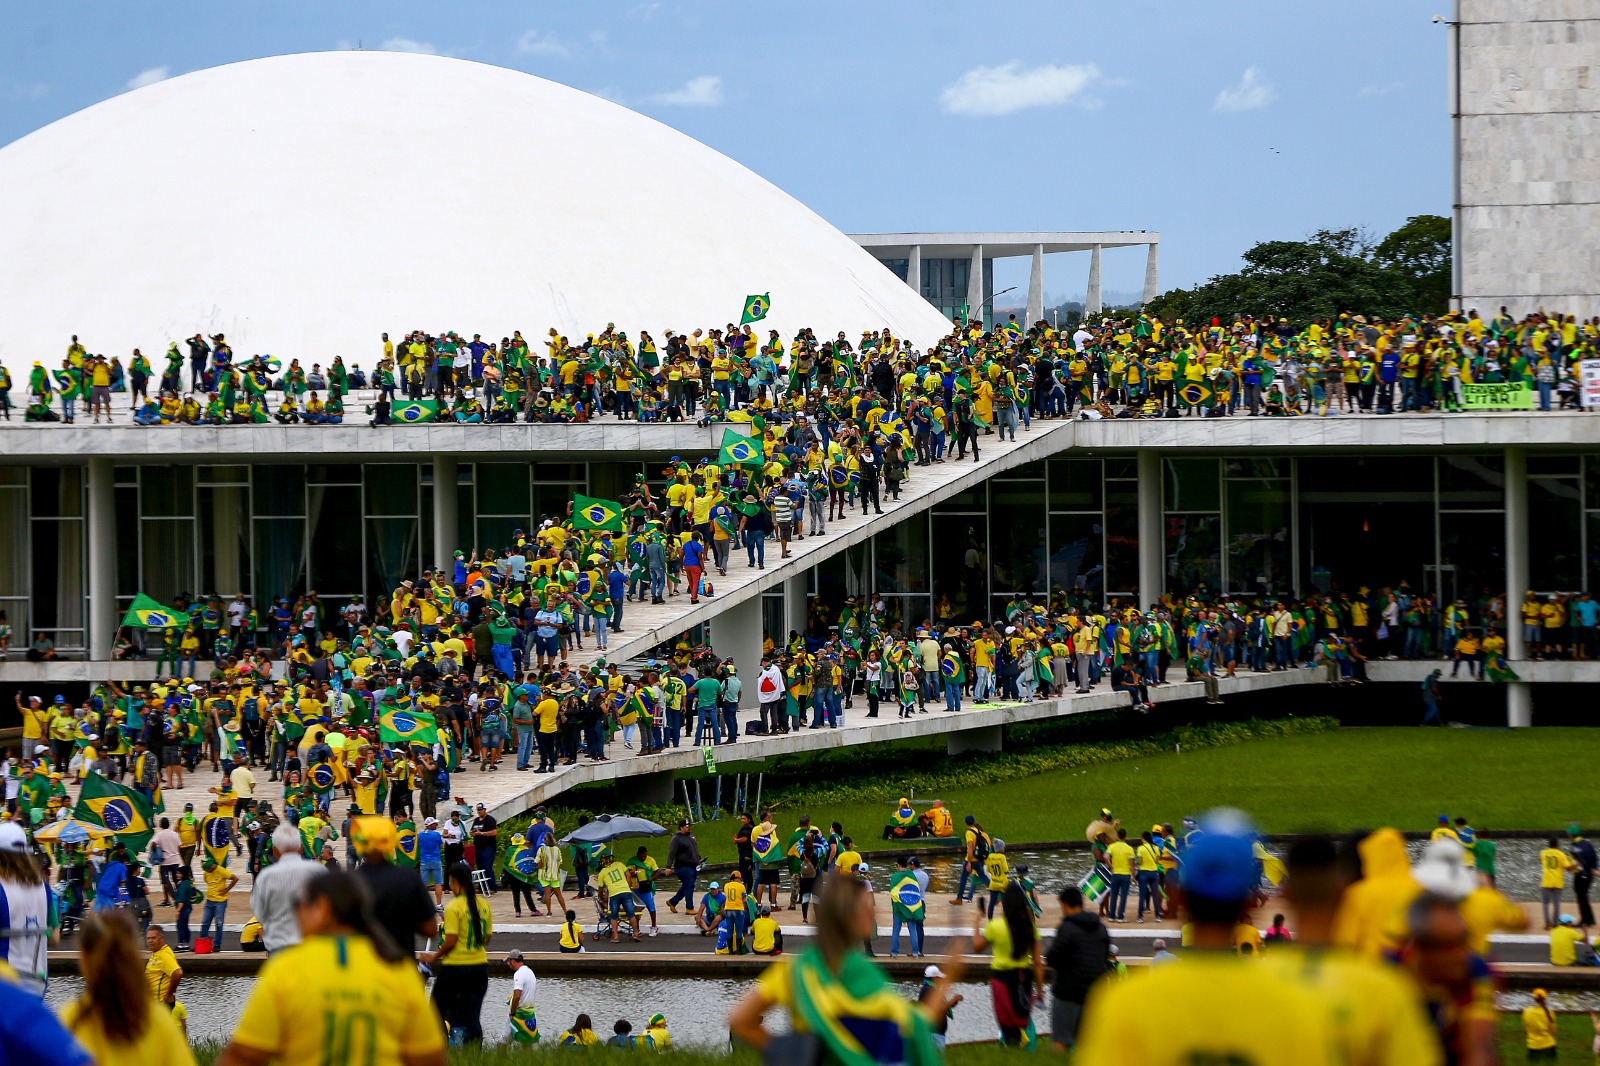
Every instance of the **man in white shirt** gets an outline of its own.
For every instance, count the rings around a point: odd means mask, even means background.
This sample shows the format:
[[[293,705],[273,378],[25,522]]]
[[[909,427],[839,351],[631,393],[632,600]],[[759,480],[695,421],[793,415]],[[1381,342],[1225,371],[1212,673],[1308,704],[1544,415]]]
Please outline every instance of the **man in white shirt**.
[[[180,839],[176,831],[171,828],[170,819],[162,818],[159,823],[160,827],[151,837],[150,850],[160,848],[160,859],[157,863],[163,894],[163,906],[171,905],[174,901],[178,871],[182,864]]]
[[[523,952],[519,949],[512,949],[507,952],[506,962],[512,973],[513,988],[509,1001],[509,1015],[506,1035],[507,1039],[514,1039],[514,1027],[510,1019],[515,1018],[520,1011],[532,1012],[537,980],[533,972],[524,960]]]
[[[262,927],[263,944],[269,954],[300,943],[301,936],[295,910],[306,881],[324,871],[321,865],[303,858],[300,830],[286,821],[274,830],[271,839],[274,862],[255,877],[251,893],[252,908]]]
[[[786,683],[782,669],[775,662],[765,661],[757,682],[757,691],[761,714],[761,720],[765,723],[769,735],[777,733],[785,726],[784,703],[786,695]]]

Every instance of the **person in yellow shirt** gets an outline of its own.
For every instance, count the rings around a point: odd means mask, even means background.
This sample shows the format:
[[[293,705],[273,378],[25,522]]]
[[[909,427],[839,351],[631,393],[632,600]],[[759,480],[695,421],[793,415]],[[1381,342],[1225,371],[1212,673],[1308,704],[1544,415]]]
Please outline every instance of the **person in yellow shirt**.
[[[604,901],[610,916],[610,939],[613,944],[619,942],[618,931],[618,920],[625,912],[630,923],[632,939],[640,942],[639,923],[632,882],[629,877],[629,868],[608,855],[602,859],[597,878],[599,885],[605,894]]]
[[[1117,831],[1117,839],[1107,847],[1106,860],[1111,873],[1111,894],[1107,914],[1108,920],[1118,923],[1126,923],[1125,912],[1134,872],[1135,850],[1127,842],[1127,830],[1120,827]]]
[[[1334,935],[1335,943],[1355,949],[1363,958],[1376,962],[1399,945],[1394,932],[1396,919],[1423,889],[1412,876],[1403,836],[1391,827],[1372,833],[1358,844],[1363,876],[1344,893]]]
[[[1557,1038],[1558,1028],[1556,1020],[1548,1005],[1546,991],[1540,987],[1533,991],[1533,1003],[1522,1011],[1521,1018],[1523,1026],[1528,1061],[1544,1060],[1555,1061],[1557,1057]]]
[[[1192,946],[1179,965],[1160,966],[1138,980],[1099,981],[1091,988],[1073,1060],[1103,1066],[1184,1066],[1195,1063],[1249,1063],[1253,1066],[1331,1066],[1336,1060],[1327,1007],[1303,985],[1285,980],[1274,969],[1240,959],[1233,951],[1233,931],[1256,889],[1257,877],[1250,833],[1232,816],[1220,815],[1202,820],[1203,832],[1189,847],[1180,870],[1179,902],[1192,921]],[[1273,1025],[1259,1025],[1260,1017],[1272,1017]],[[1149,1025],[1148,1019],[1160,1017],[1161,1025]]]
[[[145,968],[145,978],[152,996],[156,1002],[164,1004],[170,1008],[175,1001],[176,992],[183,978],[182,968],[177,962],[173,950],[165,941],[161,926],[152,924],[146,932],[146,943],[149,953]]]
[[[1561,901],[1567,872],[1578,869],[1577,865],[1559,846],[1558,839],[1552,835],[1547,841],[1547,846],[1538,853],[1539,867],[1541,872],[1540,893],[1541,908],[1545,930],[1549,931],[1559,924]]]
[[[1562,915],[1559,922],[1554,929],[1550,931],[1549,946],[1549,963],[1555,966],[1574,966],[1577,962],[1577,946],[1587,941],[1582,929],[1577,926],[1575,917],[1571,915]]]
[[[482,1001],[487,989],[488,975],[487,948],[493,934],[493,920],[489,903],[478,895],[471,870],[464,862],[458,862],[447,872],[453,897],[444,910],[441,945],[437,950],[419,955],[419,960],[432,968],[436,979],[433,1000],[453,1033],[460,1029],[461,1039],[470,1044],[481,1044],[483,1035],[480,1020]]]
[[[121,911],[103,910],[86,915],[79,930],[80,965],[83,976],[83,992],[62,1009],[62,1023],[98,1064],[155,1063],[191,1066],[195,1060],[175,1014],[181,1005],[147,995],[142,981],[133,925]],[[164,945],[161,949],[170,960],[172,950]]]
[[[999,904],[1009,880],[1009,863],[1005,853],[1005,841],[994,837],[991,843],[991,851],[984,861],[984,867],[988,882],[989,900],[986,917],[992,918],[996,907]]]
[[[1264,960],[1285,981],[1301,984],[1325,1008],[1338,1061],[1352,1065],[1414,1063],[1418,1066],[1439,1066],[1443,1051],[1423,1009],[1417,989],[1401,971],[1390,965],[1361,959],[1354,952],[1331,943],[1342,891],[1347,887],[1336,844],[1323,836],[1296,842],[1289,850],[1285,897],[1297,916],[1297,940],[1275,942]]]
[[[264,1066],[269,1062],[343,1062],[398,1063],[408,1066],[445,1066],[445,1033],[412,960],[371,918],[366,889],[353,874],[328,871],[308,880],[296,912],[303,940],[271,956],[260,971],[231,1040],[218,1059],[218,1066]]]

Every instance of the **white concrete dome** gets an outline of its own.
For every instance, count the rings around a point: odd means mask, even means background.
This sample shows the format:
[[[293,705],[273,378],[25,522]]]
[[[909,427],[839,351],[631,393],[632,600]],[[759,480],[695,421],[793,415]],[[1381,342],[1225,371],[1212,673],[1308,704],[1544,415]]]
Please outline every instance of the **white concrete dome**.
[[[413,327],[498,338],[520,328],[537,352],[548,327],[579,337],[612,321],[633,335],[737,323],[745,296],[771,292],[772,311],[758,329],[777,328],[786,341],[801,326],[850,334],[885,327],[924,345],[949,329],[941,315],[840,231],[752,171],[680,132],[604,99],[521,72],[448,58],[403,53],[346,51],[272,57],[196,72],[123,94],[65,118],[0,149],[0,354],[15,374],[35,358],[54,366],[76,332],[89,350],[124,357],[137,346],[157,365],[169,341],[222,331],[240,357],[262,352],[325,364],[336,354],[365,367],[374,365],[384,330],[395,338]]]

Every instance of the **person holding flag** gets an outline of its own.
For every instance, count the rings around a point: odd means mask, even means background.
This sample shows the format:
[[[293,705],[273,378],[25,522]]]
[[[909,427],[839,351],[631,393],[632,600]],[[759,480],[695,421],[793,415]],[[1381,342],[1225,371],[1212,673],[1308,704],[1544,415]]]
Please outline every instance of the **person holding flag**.
[[[925,896],[920,882],[905,856],[897,858],[897,867],[891,876],[889,891],[893,915],[891,946],[891,957],[898,957],[902,924],[908,929],[909,954],[918,957],[924,956],[924,925],[926,913]]]

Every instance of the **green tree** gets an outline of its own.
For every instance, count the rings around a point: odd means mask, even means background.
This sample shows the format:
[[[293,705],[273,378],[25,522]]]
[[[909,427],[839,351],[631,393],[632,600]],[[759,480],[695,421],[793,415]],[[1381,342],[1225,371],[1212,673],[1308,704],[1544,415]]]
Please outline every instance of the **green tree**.
[[[1418,311],[1430,314],[1440,314],[1447,310],[1451,291],[1452,229],[1450,219],[1437,215],[1413,216],[1377,245],[1373,257],[1379,264],[1404,275],[1410,280]]]
[[[1347,312],[1390,321],[1411,314],[1438,314],[1446,309],[1449,292],[1449,222],[1436,216],[1417,216],[1376,244],[1359,229],[1320,230],[1301,241],[1268,241],[1257,244],[1242,255],[1246,265],[1237,273],[1217,276],[1191,290],[1174,289],[1154,299],[1146,310],[1168,321],[1180,319],[1191,325],[1215,318],[1227,323],[1237,313],[1288,319],[1296,330],[1315,319],[1330,319]]]

